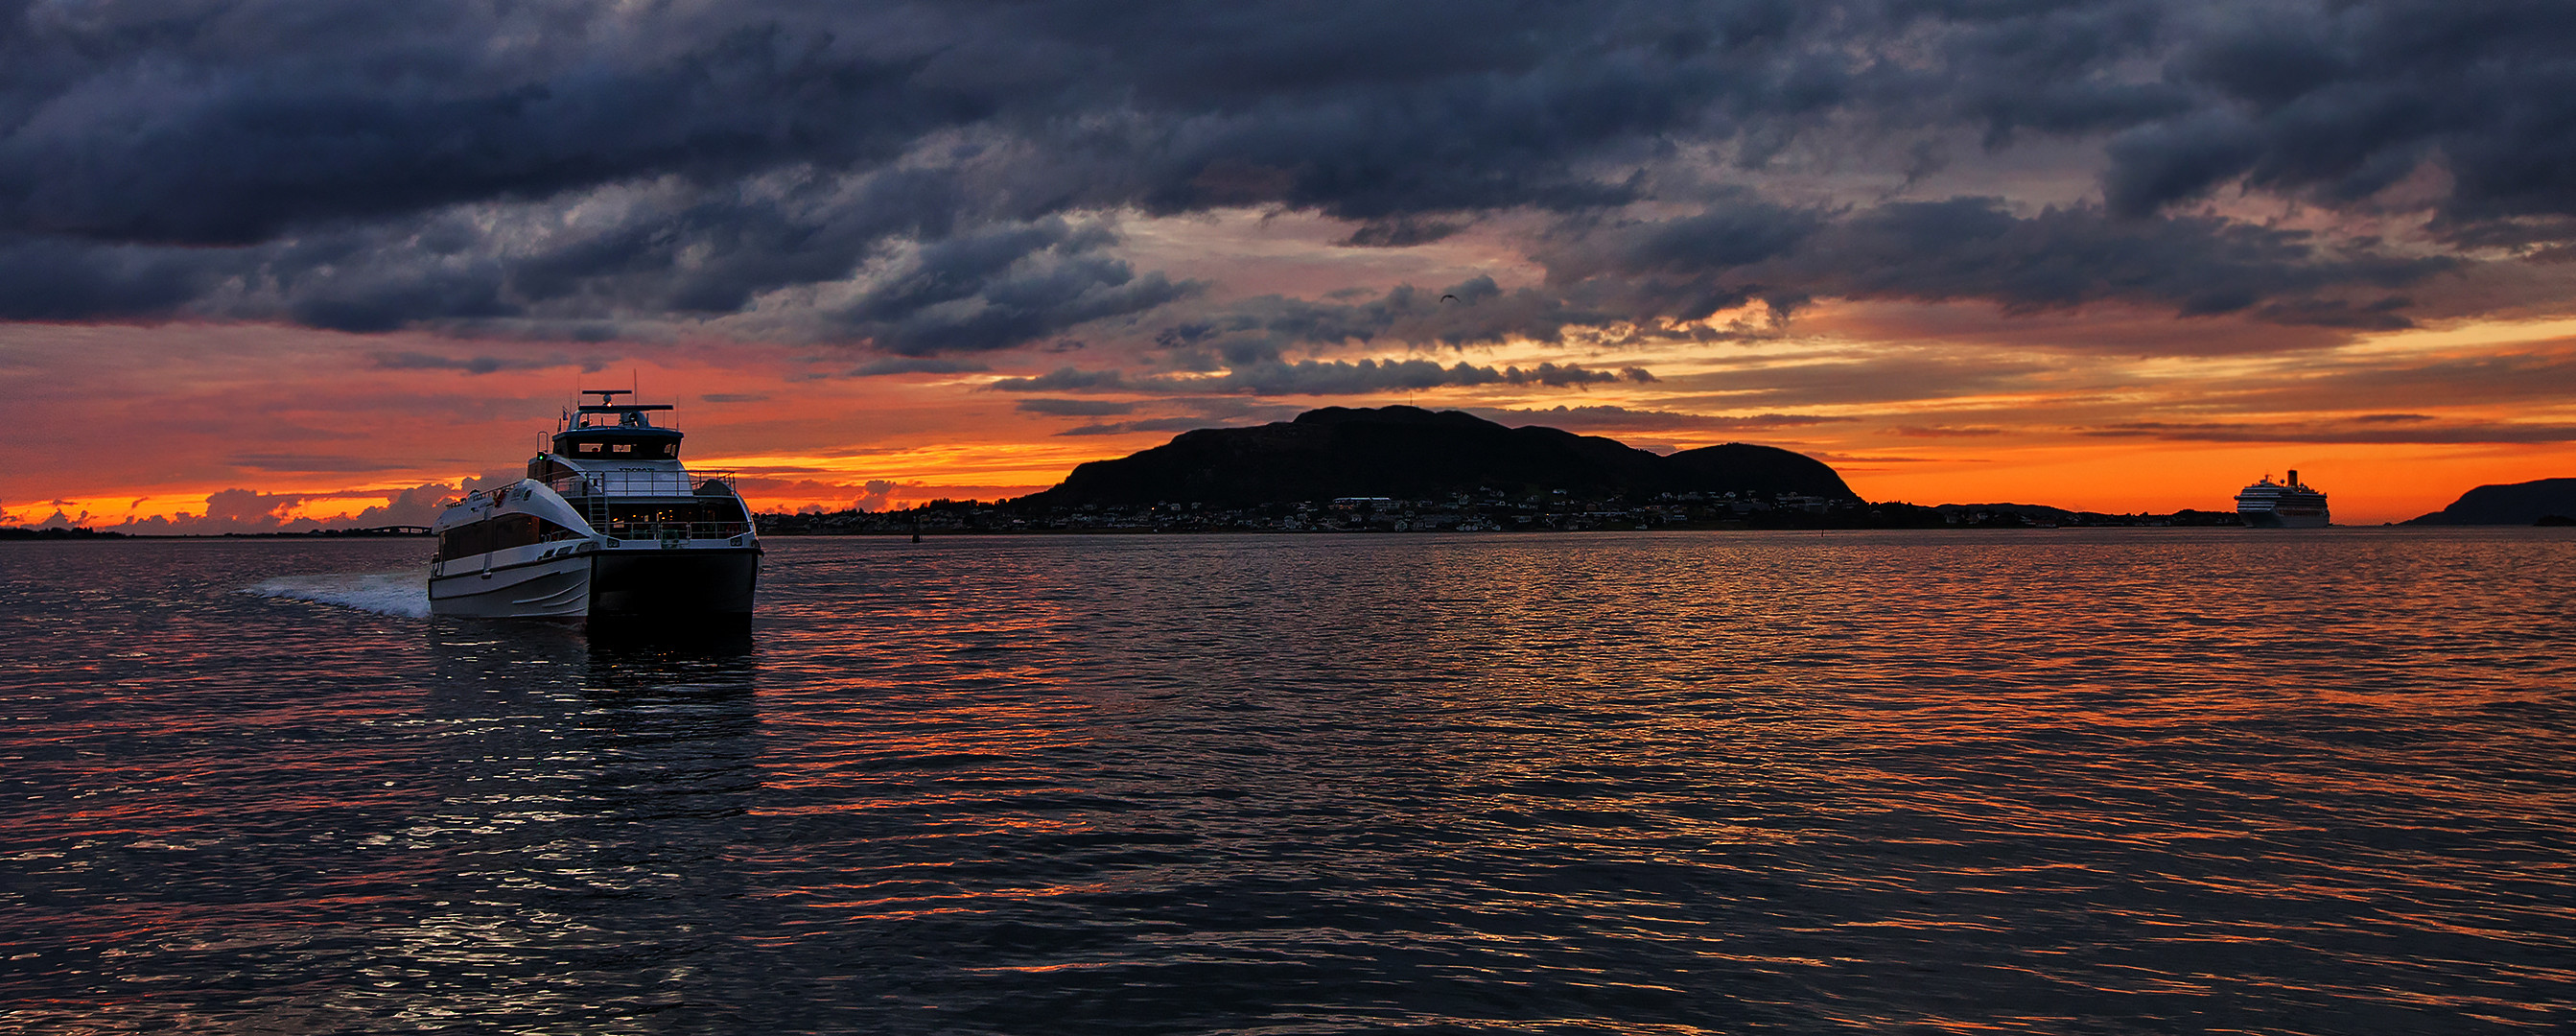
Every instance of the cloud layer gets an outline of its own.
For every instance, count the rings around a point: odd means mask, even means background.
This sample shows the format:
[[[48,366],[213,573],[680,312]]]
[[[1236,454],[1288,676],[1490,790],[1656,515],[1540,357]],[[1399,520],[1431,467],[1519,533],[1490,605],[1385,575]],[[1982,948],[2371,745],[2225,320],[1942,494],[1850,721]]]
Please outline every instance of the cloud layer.
[[[1912,2],[1425,3],[1320,9],[1308,4],[1046,3],[1010,10],[932,3],[198,4],[0,5],[0,319],[256,318],[361,332],[416,326],[482,336],[588,339],[713,334],[863,346],[887,374],[1072,336],[1157,338],[1172,360],[1257,381],[1348,374],[1283,366],[1296,352],[1380,342],[1432,347],[1560,338],[1574,327],[1689,338],[1710,314],[1758,302],[1783,316],[1818,298],[1984,301],[2016,313],[2110,303],[2279,324],[2368,329],[2522,299],[2457,291],[2499,263],[2558,254],[2576,235],[2576,23],[2554,2],[2093,0],[2051,5]],[[1317,303],[1278,296],[1217,304],[1193,271],[1140,269],[1123,255],[1119,220],[1231,207],[1310,211],[1350,222],[1350,248],[1417,248],[1504,217],[1542,228],[1524,244],[1546,282]],[[2048,190],[1998,190],[1959,170],[2005,169]],[[530,362],[492,348],[460,370]]]

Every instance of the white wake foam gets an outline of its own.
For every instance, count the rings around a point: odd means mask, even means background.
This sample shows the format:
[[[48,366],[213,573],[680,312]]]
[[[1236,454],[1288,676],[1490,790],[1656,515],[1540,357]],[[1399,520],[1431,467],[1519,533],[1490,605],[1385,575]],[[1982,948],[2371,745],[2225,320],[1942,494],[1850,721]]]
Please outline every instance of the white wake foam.
[[[273,578],[242,591],[265,597],[307,601],[353,608],[389,615],[422,618],[430,614],[425,580],[417,571],[397,573],[337,573]]]

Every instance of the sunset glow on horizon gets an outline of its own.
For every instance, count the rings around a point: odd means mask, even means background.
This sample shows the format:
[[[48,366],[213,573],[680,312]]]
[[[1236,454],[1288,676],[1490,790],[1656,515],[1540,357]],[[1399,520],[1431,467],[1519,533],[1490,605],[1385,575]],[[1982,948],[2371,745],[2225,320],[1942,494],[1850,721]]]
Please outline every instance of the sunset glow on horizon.
[[[1247,394],[1173,402],[1159,395],[1099,391],[1072,397],[994,391],[996,380],[1044,374],[1040,366],[972,372],[816,378],[813,368],[848,358],[741,344],[651,347],[555,344],[559,365],[484,372],[386,361],[432,348],[461,368],[475,360],[455,343],[421,335],[390,340],[270,326],[13,326],[13,394],[49,430],[10,441],[13,498],[0,501],[0,524],[58,524],[245,531],[279,523],[392,523],[378,509],[518,472],[578,385],[638,384],[648,400],[675,402],[693,467],[740,472],[747,496],[764,511],[887,509],[941,498],[994,500],[1046,489],[1077,464],[1159,445],[1182,429],[1280,421],[1312,406],[1409,404],[1602,435],[1645,448],[1687,448],[1741,440],[1798,450],[1830,462],[1865,499],[1916,502],[2025,502],[2112,513],[2228,508],[2237,485],[2294,468],[2333,493],[2344,524],[2401,520],[2439,508],[2468,487],[2576,471],[2576,447],[2564,441],[2441,441],[2453,427],[2562,434],[2576,422],[2567,405],[2502,406],[2456,399],[2488,387],[2416,383],[2334,399],[2319,381],[2364,381],[2393,370],[2510,357],[2563,366],[2576,356],[2567,321],[2488,322],[2372,335],[2321,351],[2183,362],[2048,351],[1859,340],[1830,330],[1844,314],[1829,306],[1768,340],[1692,350],[1595,352],[1557,359],[1597,367],[1650,364],[1657,380],[1550,388],[1501,385],[1343,396]],[[1881,390],[1853,398],[1879,364],[1931,366],[1986,380],[1961,396]],[[189,351],[265,338],[293,377],[233,366],[230,379],[192,368]],[[1521,346],[1345,358],[1533,367],[1547,351]],[[1856,377],[1801,396],[1780,375],[1840,364]],[[47,439],[83,462],[48,466]]]

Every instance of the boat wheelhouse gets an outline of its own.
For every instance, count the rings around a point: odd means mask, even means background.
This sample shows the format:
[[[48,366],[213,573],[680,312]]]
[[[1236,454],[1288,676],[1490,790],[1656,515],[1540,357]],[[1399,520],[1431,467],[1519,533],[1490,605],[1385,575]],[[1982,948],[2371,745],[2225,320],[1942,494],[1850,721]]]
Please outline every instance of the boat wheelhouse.
[[[2329,525],[2330,519],[2326,494],[2301,483],[2297,470],[2288,471],[2285,481],[2275,484],[2266,473],[2258,482],[2243,489],[2236,495],[2237,511],[2246,525],[2255,527],[2290,528],[2314,528]]]
[[[619,401],[629,390],[584,390],[582,396],[598,398],[566,413],[545,450],[530,460],[525,479],[454,502],[433,527],[440,544],[428,577],[432,612],[439,615],[545,618],[747,616],[751,611],[762,549],[731,473],[692,474],[679,461],[683,432],[654,424],[651,416],[672,406]]]

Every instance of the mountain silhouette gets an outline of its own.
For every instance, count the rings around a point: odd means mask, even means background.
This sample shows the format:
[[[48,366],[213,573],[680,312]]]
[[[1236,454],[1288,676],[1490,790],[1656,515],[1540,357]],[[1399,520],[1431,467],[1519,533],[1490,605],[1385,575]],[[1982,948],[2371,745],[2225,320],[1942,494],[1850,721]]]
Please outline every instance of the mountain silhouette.
[[[1184,433],[1166,444],[1124,458],[1080,464],[1061,484],[1019,501],[1037,506],[1130,505],[1177,501],[1233,506],[1352,497],[1424,499],[1491,489],[1514,495],[1562,491],[1577,499],[1692,492],[1770,497],[1786,493],[1857,501],[1838,474],[1824,463],[1788,450],[1738,443],[1660,455],[1609,439],[1542,427],[1511,428],[1461,412],[1391,406],[1373,409],[1332,407],[1305,412],[1293,420],[1254,427],[1203,429]]]
[[[2493,484],[2476,487],[2442,510],[2417,517],[2404,523],[2410,525],[2530,525],[2547,516],[2576,516],[2576,478],[2552,478],[2513,484]]]

